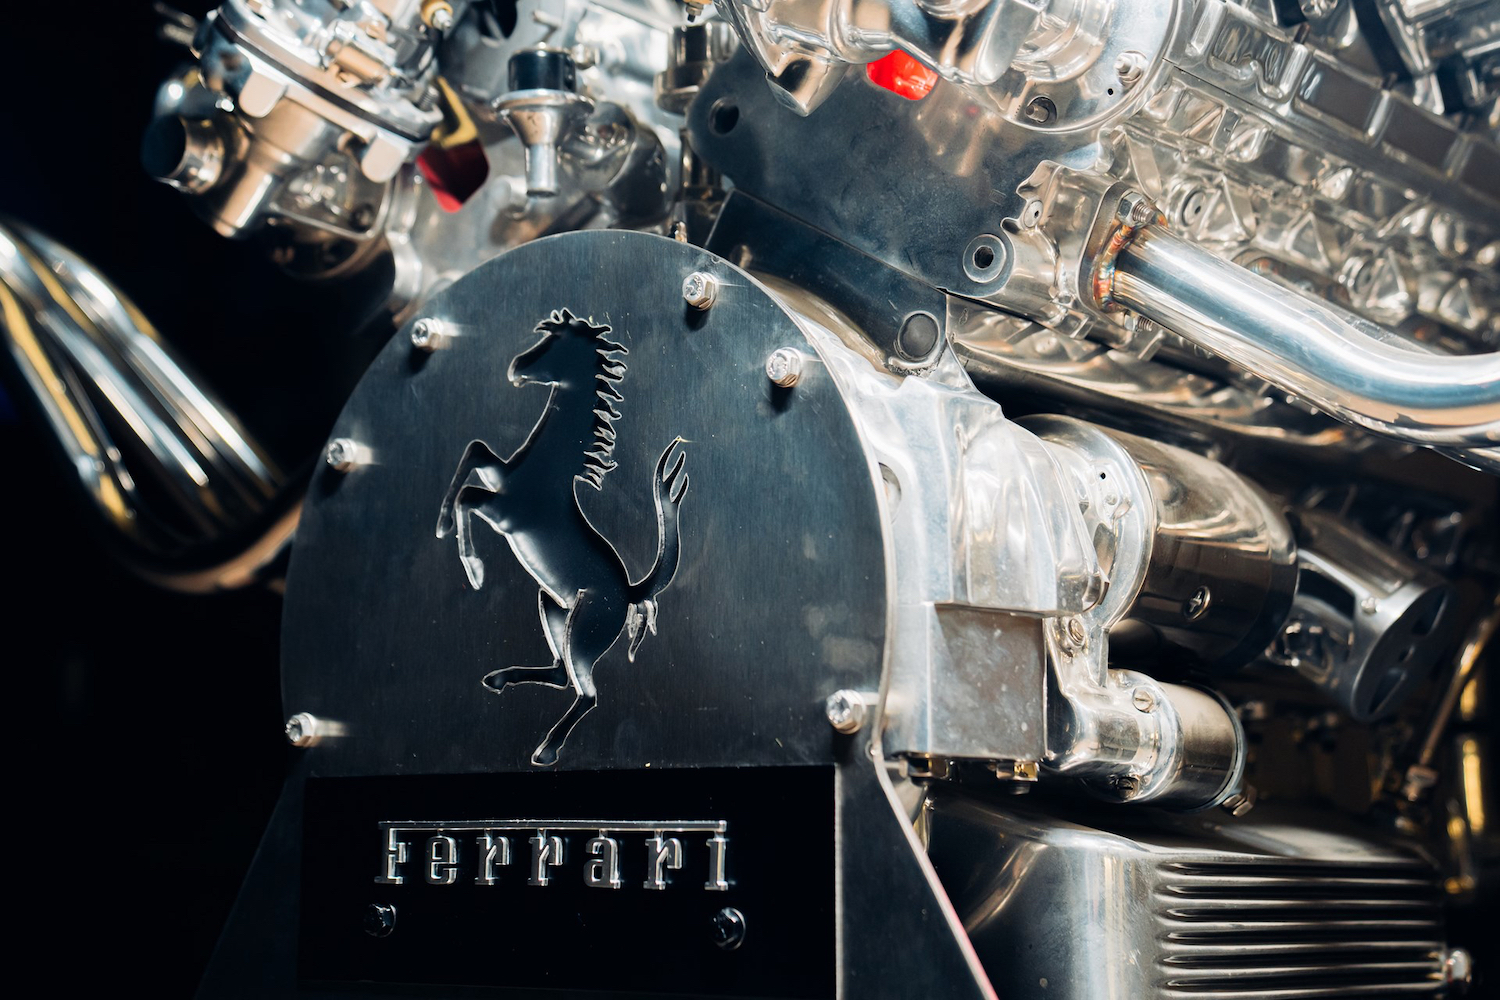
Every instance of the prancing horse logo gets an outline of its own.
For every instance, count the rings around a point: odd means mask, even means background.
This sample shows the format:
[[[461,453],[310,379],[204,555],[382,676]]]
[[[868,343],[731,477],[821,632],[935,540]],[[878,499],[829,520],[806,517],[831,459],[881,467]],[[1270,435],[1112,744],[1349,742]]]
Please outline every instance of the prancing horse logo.
[[[520,565],[538,582],[540,619],[553,657],[551,664],[508,666],[487,673],[482,682],[497,694],[512,684],[535,683],[575,691],[575,700],[531,755],[533,765],[553,765],[571,731],[597,703],[593,668],[622,635],[628,633],[628,657],[632,662],[647,633],[656,633],[657,599],[675,577],[680,557],[679,512],[688,485],[682,437],[670,442],[657,461],[652,479],[658,541],[655,563],[643,577],[634,581],[613,545],[591,524],[576,495],[580,485],[601,491],[605,476],[617,466],[612,459],[621,395],[615,387],[625,375],[627,348],[607,338],[611,328],[577,318],[564,308],[537,324],[538,341],[511,361],[508,373],[512,385],[549,385],[547,403],[524,443],[504,460],[480,439],[467,446],[440,508],[436,536],[456,534],[460,560],[474,589],[483,586],[485,568],[473,545],[471,517],[476,515],[507,540]]]

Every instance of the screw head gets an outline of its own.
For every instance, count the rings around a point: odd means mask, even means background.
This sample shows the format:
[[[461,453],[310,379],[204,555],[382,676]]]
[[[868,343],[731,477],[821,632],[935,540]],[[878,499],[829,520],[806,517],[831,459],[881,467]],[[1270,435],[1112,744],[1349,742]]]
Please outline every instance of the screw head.
[[[1141,780],[1139,776],[1132,774],[1116,774],[1109,779],[1110,786],[1121,799],[1129,800],[1140,792]]]
[[[736,908],[725,906],[712,917],[712,932],[714,943],[720,948],[727,951],[735,950],[743,944],[746,931],[746,919],[743,913]]]
[[[1087,634],[1082,622],[1079,618],[1075,617],[1069,619],[1067,623],[1067,634],[1069,639],[1076,645],[1083,646],[1087,640]]]
[[[445,338],[446,333],[445,324],[439,319],[425,317],[417,320],[412,329],[411,342],[413,347],[424,352],[431,352],[439,348]]]
[[[394,929],[396,918],[396,911],[394,905],[372,903],[367,906],[363,918],[363,927],[366,933],[373,937],[382,938],[390,935]]]
[[[1204,584],[1198,587],[1183,604],[1182,613],[1189,620],[1198,620],[1209,610],[1212,599],[1211,590]]]
[[[317,744],[320,740],[319,725],[319,720],[310,713],[302,712],[294,715],[288,719],[284,727],[287,740],[291,745],[301,748],[306,748]]]
[[[349,438],[339,437],[329,442],[324,455],[327,465],[337,472],[342,473],[347,473],[358,467],[361,449],[358,443]]]
[[[792,348],[778,348],[768,356],[765,366],[766,375],[771,382],[780,387],[789,388],[797,384],[802,373],[805,358],[801,352]]]
[[[857,732],[864,725],[867,709],[864,697],[858,692],[847,689],[841,689],[828,696],[825,703],[825,713],[832,727],[840,733],[849,734]]]
[[[696,271],[689,274],[684,280],[682,287],[682,296],[685,302],[694,309],[707,310],[714,306],[720,285],[716,278],[704,272]]]
[[[1156,699],[1153,693],[1145,687],[1136,687],[1132,693],[1132,704],[1139,711],[1143,713],[1151,713],[1156,706]]]

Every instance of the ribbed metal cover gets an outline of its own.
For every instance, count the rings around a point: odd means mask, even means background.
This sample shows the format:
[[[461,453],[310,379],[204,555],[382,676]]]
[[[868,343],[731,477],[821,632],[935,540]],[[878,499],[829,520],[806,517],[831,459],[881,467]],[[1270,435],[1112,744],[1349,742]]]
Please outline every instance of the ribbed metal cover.
[[[1443,992],[1441,965],[1444,946],[1438,890],[1431,873],[1418,863],[1344,862],[1333,864],[1291,859],[1274,862],[1214,860],[1173,862],[1160,866],[1161,882],[1154,898],[1159,926],[1159,971],[1168,996],[1219,998],[1382,997],[1432,996]]]
[[[926,820],[930,856],[999,995],[1008,1000],[1076,1000],[1168,998],[1230,1000],[1312,1000],[1316,998],[1407,998],[1443,996],[1445,946],[1438,875],[1423,859],[1365,837],[1333,832],[1334,816],[1278,816],[1264,807],[1245,819],[1224,821],[1219,812],[1179,818],[1102,810],[1063,818],[1030,805],[999,803],[944,790],[936,793]]]

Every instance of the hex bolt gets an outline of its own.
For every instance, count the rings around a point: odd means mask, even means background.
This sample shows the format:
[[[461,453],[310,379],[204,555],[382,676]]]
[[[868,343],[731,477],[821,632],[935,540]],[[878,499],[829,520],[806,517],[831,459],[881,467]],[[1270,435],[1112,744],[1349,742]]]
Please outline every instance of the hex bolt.
[[[412,346],[416,349],[425,352],[432,352],[442,347],[449,335],[446,324],[442,321],[431,317],[424,317],[417,320],[412,329],[411,338]]]
[[[804,365],[804,355],[798,350],[791,348],[778,348],[768,356],[765,366],[766,375],[771,382],[780,387],[789,388],[797,384],[800,379]]]
[[[1204,585],[1198,587],[1183,604],[1182,613],[1189,620],[1198,620],[1208,611],[1213,597],[1208,587]]]
[[[330,441],[324,453],[325,462],[336,472],[347,473],[352,471],[365,461],[365,449],[357,442],[350,438],[340,437]]]
[[[285,724],[285,732],[288,742],[295,747],[306,748],[316,745],[322,739],[320,720],[310,713],[302,712],[291,716]]]
[[[1140,713],[1151,713],[1156,707],[1156,698],[1150,690],[1144,687],[1136,687],[1132,693],[1132,704]]]
[[[701,271],[694,271],[684,279],[682,287],[682,296],[685,302],[694,309],[707,311],[715,304],[719,289],[719,282],[713,276]]]
[[[1127,50],[1119,54],[1114,66],[1114,70],[1117,77],[1127,87],[1132,86],[1140,81],[1144,76],[1149,64],[1149,60],[1144,53],[1136,50]]]
[[[373,903],[367,906],[363,918],[363,926],[365,933],[373,937],[380,938],[389,936],[394,929],[396,918],[396,911],[394,905]]]
[[[726,906],[718,911],[712,918],[712,932],[714,943],[721,949],[728,951],[736,950],[743,944],[746,932],[746,919],[743,913],[736,908]]]
[[[859,692],[847,689],[841,689],[828,696],[825,703],[825,711],[829,722],[836,731],[846,734],[852,734],[861,729],[865,721],[867,710],[866,699]]]
[[[1158,209],[1152,200],[1143,193],[1132,191],[1122,196],[1116,210],[1116,217],[1118,221],[1133,228],[1150,223],[1158,217]]]
[[[1367,615],[1373,615],[1378,611],[1379,605],[1377,600],[1374,597],[1368,596],[1361,601],[1360,607],[1362,612]]]

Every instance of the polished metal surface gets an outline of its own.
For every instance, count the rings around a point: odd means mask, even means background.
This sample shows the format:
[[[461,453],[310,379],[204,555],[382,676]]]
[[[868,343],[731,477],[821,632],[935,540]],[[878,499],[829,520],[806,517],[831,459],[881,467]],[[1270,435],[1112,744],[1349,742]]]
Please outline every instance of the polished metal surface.
[[[1133,435],[1110,432],[1144,472],[1155,516],[1149,563],[1128,613],[1110,637],[1117,657],[1148,662],[1169,659],[1174,651],[1213,671],[1238,668],[1260,656],[1277,637],[1291,607],[1296,580],[1297,546],[1287,520],[1276,504],[1248,482],[1220,464],[1190,452]]]
[[[1206,540],[1216,520],[1231,529],[1245,551],[1239,563],[1225,552],[1217,560],[1191,559],[1183,567],[1195,586],[1210,573],[1216,582],[1231,576],[1231,567],[1248,578],[1247,565],[1262,571],[1278,554],[1263,521],[1225,515],[1187,526],[1175,514],[1180,506],[1161,479],[1160,466],[1191,467],[1207,482],[1233,483],[1233,474],[1212,462],[1166,449],[1162,463],[1136,457],[1117,437],[1082,421],[1056,416],[1029,418],[1024,425],[1044,442],[1072,486],[1110,585],[1097,604],[1076,615],[1049,619],[1043,631],[1047,647],[1046,749],[1041,760],[1046,778],[1082,780],[1094,793],[1116,801],[1150,802],[1170,808],[1193,810],[1215,805],[1238,793],[1246,755],[1245,737],[1236,717],[1218,697],[1187,686],[1161,683],[1147,674],[1120,668],[1136,660],[1114,653],[1115,632],[1128,615],[1146,615],[1159,585],[1153,567],[1165,561],[1156,552],[1184,541],[1191,526]],[[1172,607],[1186,629],[1207,628],[1202,650],[1225,649],[1218,628],[1204,614],[1188,615],[1180,602]],[[1155,668],[1168,662],[1164,656],[1148,655],[1137,661]],[[1230,615],[1230,643],[1238,642]]]
[[[1344,420],[1414,442],[1456,446],[1490,444],[1500,437],[1500,356],[1441,357],[1405,345],[1387,331],[1341,309],[1255,275],[1165,231],[1146,226],[1120,250],[1110,285],[1109,299],[1150,319],[1193,343],[1242,367]]]
[[[456,557],[454,538],[433,536],[449,486],[486,481],[482,470],[455,478],[455,464],[477,438],[508,455],[525,443],[552,388],[511,384],[510,365],[539,342],[538,325],[561,309],[610,327],[609,339],[629,350],[613,403],[609,480],[600,492],[580,481],[573,488],[589,523],[636,572],[653,564],[658,535],[650,485],[665,444],[681,438],[691,482],[681,508],[680,563],[653,616],[640,621],[634,663],[627,658],[626,637],[598,663],[596,709],[570,733],[557,768],[812,762],[832,753],[824,702],[832,686],[877,689],[887,626],[887,562],[877,473],[825,367],[811,362],[794,390],[777,390],[764,376],[764,357],[786,345],[822,357],[792,314],[744,273],[690,245],[643,234],[598,231],[538,241],[478,269],[423,309],[455,331],[447,349],[421,354],[400,334],[375,361],[333,431],[370,449],[371,461],[342,476],[329,468],[313,484],[288,576],[283,665],[288,703],[345,722],[350,737],[315,749],[317,774],[443,773],[532,768],[532,754],[573,698],[540,684],[508,687],[499,697],[481,681],[496,669],[551,660],[538,613],[538,583],[497,534],[476,532],[470,541],[485,570],[477,580]],[[699,312],[681,301],[681,282],[694,271],[712,274],[721,287],[715,307]],[[591,407],[583,408],[585,441],[555,450],[555,460],[582,476],[595,439]],[[514,532],[517,555],[551,538],[495,514],[495,525]],[[766,483],[788,484],[775,504],[745,503]],[[382,566],[403,565],[399,596]],[[557,559],[525,556],[545,577]]]
[[[1473,978],[1466,953],[1443,940],[1438,901],[1482,886],[1492,753],[1474,708],[1499,574],[1492,483],[1471,469],[1500,471],[1500,17],[1472,0],[972,0],[721,0],[714,8],[665,0],[229,0],[199,31],[191,65],[161,89],[147,164],[226,236],[256,236],[295,275],[381,281],[395,334],[357,386],[315,466],[290,566],[282,640],[288,738],[299,762],[206,995],[288,995],[344,948],[261,933],[302,899],[306,927],[319,926],[318,881],[357,851],[359,894],[329,924],[388,958],[454,916],[468,897],[534,893],[542,910],[575,891],[647,928],[653,907],[700,900],[685,928],[708,963],[756,962],[780,924],[735,893],[776,882],[830,907],[827,994],[851,998],[1440,996]],[[199,535],[285,500],[247,438],[156,411],[151,376],[124,346],[97,348],[98,302],[24,234],[4,310],[38,327],[30,380],[93,492],[137,501],[121,456],[137,449]],[[347,839],[316,789],[393,787],[592,788],[542,805],[379,808]],[[811,772],[831,779],[814,820],[776,795],[742,802],[738,776],[763,771],[782,792]],[[759,819],[792,858],[832,851],[814,874],[794,862],[737,885]],[[660,775],[712,783],[690,806],[630,801],[617,790]],[[1430,696],[1421,683],[1465,624],[1468,643]],[[478,965],[423,993],[501,983]],[[1420,839],[1443,870],[1388,842],[1386,827]],[[658,959],[646,945],[620,966],[636,973]]]
[[[1460,343],[1458,353],[1481,351],[1494,339],[1500,296],[1493,265],[1500,225],[1500,195],[1482,181],[1500,159],[1491,128],[1465,128],[1462,116],[1438,118],[1358,71],[1346,75],[1288,28],[1268,6],[1201,0],[1151,12],[1176,23],[1159,41],[1130,47],[1124,75],[1147,63],[1134,85],[1117,80],[1115,104],[1085,127],[1048,131],[1005,117],[1008,95],[1046,86],[1041,73],[1002,94],[944,80],[919,102],[902,101],[851,73],[805,123],[776,104],[760,79],[761,65],[745,54],[719,68],[688,115],[694,147],[742,190],[890,265],[943,289],[979,298],[1030,321],[1001,342],[985,336],[978,360],[1007,387],[1063,391],[1093,406],[1212,430],[1349,450],[1367,442],[1226,366],[1181,353],[1174,338],[1129,312],[1097,315],[1083,278],[1088,222],[1115,183],[1127,180],[1160,203],[1177,231],[1195,244],[1313,289],[1320,298],[1349,302],[1367,319],[1398,329],[1402,343]],[[987,234],[1005,246],[1003,271],[977,282],[966,247]]]
[[[165,586],[191,591],[211,590],[249,583],[282,549],[297,521],[297,497],[277,468],[233,416],[183,366],[135,306],[85,261],[51,239],[23,227],[0,226],[0,332],[19,385],[35,404],[84,493],[128,561],[142,575]]]
[[[1304,511],[1299,517],[1299,539],[1297,599],[1273,655],[1299,671],[1339,704],[1357,722],[1391,717],[1426,680],[1441,653],[1451,643],[1451,607],[1456,598],[1453,589],[1439,576],[1399,557],[1387,548],[1325,514]]]
[[[1445,939],[1433,868],[1419,856],[1369,837],[1321,828],[1330,818],[1267,814],[1264,808],[1232,824],[1211,820],[1137,821],[1105,814],[1058,816],[1011,801],[1003,805],[939,789],[924,814],[930,853],[1001,995],[1075,998],[1146,997],[1288,1000],[1301,997],[1443,996]]]

